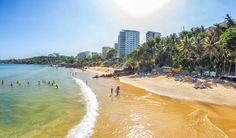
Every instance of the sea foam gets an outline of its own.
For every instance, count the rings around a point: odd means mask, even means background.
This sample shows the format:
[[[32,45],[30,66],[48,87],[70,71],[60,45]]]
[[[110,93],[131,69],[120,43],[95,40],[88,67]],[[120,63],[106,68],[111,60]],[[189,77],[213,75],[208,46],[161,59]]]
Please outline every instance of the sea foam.
[[[86,114],[80,123],[68,132],[67,138],[86,138],[91,136],[93,132],[93,128],[95,127],[96,119],[96,118],[99,114],[98,113],[99,108],[98,102],[96,98],[96,96],[92,90],[81,80],[77,78],[74,78],[75,82],[80,85],[82,93],[84,94],[86,102],[87,102],[87,110]]]

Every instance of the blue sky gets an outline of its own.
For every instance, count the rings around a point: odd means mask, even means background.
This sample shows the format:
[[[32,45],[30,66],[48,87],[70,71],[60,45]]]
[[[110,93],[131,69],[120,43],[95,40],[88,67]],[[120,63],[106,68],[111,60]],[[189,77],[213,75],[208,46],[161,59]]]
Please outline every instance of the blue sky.
[[[122,6],[122,2],[117,2],[120,0],[0,0],[0,59],[17,58],[22,58],[42,55],[46,55],[50,53],[57,52],[62,54],[75,56],[77,53],[85,50],[101,52],[101,46],[113,46],[117,40],[118,34],[121,29],[134,29],[140,31],[142,43],[145,39],[145,32],[149,30],[154,31],[158,31],[165,35],[183,30],[182,29],[184,25],[188,30],[190,27],[204,25],[206,27],[215,23],[223,21],[225,14],[229,13],[232,17],[236,17],[236,12],[235,8],[236,2],[235,0],[166,0],[155,0],[157,6],[155,10],[149,12],[152,0],[137,0],[144,7],[141,7],[142,12],[137,7],[132,13],[129,9],[139,5],[134,6],[130,5]],[[145,13],[146,10],[146,14],[140,16],[140,13]],[[145,2],[148,4],[143,4]],[[158,4],[158,2],[163,4]]]

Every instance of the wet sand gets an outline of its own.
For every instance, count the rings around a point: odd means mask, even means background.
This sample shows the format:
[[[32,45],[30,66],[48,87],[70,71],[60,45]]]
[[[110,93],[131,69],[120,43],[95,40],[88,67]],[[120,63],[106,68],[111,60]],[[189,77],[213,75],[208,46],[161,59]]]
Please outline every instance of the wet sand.
[[[236,107],[223,106],[199,102],[183,100],[178,100],[162,96],[148,92],[143,89],[138,88],[122,83],[118,80],[101,78],[97,79],[91,79],[94,74],[89,73],[85,73],[80,76],[83,80],[87,80],[89,85],[95,93],[99,102],[99,113],[94,131],[93,138],[104,137],[114,138],[133,137],[162,137],[169,138],[176,137],[182,138],[184,137],[195,138],[199,137],[204,138],[218,138],[229,137],[233,138],[236,137]],[[121,88],[121,94],[119,97],[109,96],[111,87],[115,88],[118,84]]]

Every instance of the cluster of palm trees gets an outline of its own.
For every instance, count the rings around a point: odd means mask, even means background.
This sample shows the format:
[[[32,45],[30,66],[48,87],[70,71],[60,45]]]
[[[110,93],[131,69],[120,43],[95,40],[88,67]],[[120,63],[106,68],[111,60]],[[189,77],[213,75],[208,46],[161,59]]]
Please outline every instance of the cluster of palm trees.
[[[204,26],[198,27],[193,28],[189,31],[184,30],[177,35],[175,33],[165,37],[159,37],[150,39],[145,43],[144,43],[131,54],[127,57],[125,61],[125,65],[130,67],[136,70],[149,71],[157,67],[167,66],[176,67],[180,67],[184,70],[191,71],[197,71],[201,73],[205,71],[213,71],[220,74],[236,75],[236,24],[234,20],[227,14],[225,18],[225,22],[219,24],[215,24],[208,28],[204,28]]]

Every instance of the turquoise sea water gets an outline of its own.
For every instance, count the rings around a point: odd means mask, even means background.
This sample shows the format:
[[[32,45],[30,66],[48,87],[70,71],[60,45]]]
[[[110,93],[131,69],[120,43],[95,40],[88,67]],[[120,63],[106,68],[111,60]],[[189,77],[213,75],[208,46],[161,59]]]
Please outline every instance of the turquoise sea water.
[[[79,85],[77,85],[70,74],[71,69],[59,68],[54,68],[46,66],[40,65],[0,65],[0,81],[4,80],[4,84],[3,87],[0,83],[0,137],[22,137],[35,136],[50,137],[65,136],[68,131],[76,124],[80,122],[84,115],[86,111],[86,107],[83,95],[82,94]],[[47,81],[54,81],[59,87],[58,89],[46,83],[42,83],[42,80]],[[41,81],[41,85],[38,87],[38,81]],[[10,85],[11,81],[14,85],[12,88]],[[21,84],[20,87],[17,83],[18,80]],[[26,83],[29,81],[29,85]]]

